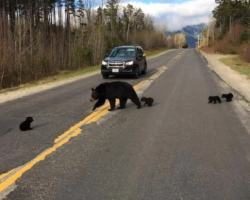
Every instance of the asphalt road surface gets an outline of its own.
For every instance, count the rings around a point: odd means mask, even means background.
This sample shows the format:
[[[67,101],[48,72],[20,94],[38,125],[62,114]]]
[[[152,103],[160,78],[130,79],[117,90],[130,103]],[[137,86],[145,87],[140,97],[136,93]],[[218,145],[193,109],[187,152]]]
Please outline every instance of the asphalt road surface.
[[[236,94],[233,103],[207,104],[208,95],[219,95],[232,90],[224,83],[207,67],[207,63],[195,49],[171,51],[158,57],[148,60],[148,73],[136,80],[128,77],[115,77],[108,80],[103,80],[100,74],[27,97],[5,103],[0,105],[0,191],[15,174],[8,174],[8,178],[1,175],[14,169],[21,177],[0,193],[0,199],[17,200],[135,200],[145,200],[149,199],[160,200],[250,200],[250,135],[243,122],[249,118],[248,112],[238,106],[242,98]],[[96,122],[80,127],[81,133],[61,146],[55,151],[50,153],[43,161],[37,163],[22,173],[18,170],[40,154],[54,145],[54,140],[70,128],[91,114],[94,103],[90,102],[91,87],[95,87],[102,82],[120,80],[136,85],[144,80],[148,80],[162,65],[167,68],[160,76],[152,80],[147,88],[139,87],[138,94],[155,98],[153,107],[144,107],[139,110],[129,101],[126,109],[107,113]],[[34,130],[27,132],[20,132],[18,128],[20,122],[29,114],[35,120],[32,124]]]

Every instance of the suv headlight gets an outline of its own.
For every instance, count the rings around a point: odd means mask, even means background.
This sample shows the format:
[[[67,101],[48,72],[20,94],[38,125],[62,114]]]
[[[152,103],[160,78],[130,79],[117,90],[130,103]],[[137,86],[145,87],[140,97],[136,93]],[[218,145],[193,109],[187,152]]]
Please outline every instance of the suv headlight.
[[[106,61],[102,61],[102,65],[107,65],[108,63]]]
[[[127,65],[133,65],[133,61],[129,61],[129,62],[124,63]]]

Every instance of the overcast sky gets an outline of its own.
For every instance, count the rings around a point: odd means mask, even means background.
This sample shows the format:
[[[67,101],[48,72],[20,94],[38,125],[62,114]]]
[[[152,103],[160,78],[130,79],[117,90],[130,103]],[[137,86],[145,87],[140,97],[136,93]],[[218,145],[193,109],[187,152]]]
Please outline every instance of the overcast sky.
[[[179,30],[184,27],[188,25],[193,25],[201,23],[208,23],[209,17],[213,16],[212,15],[212,11],[217,5],[214,0],[122,0],[122,5],[125,6],[128,4],[132,4],[134,7],[142,9],[144,13],[148,13],[153,17],[156,24],[160,24],[164,26],[167,26],[167,30],[171,31],[175,30]]]

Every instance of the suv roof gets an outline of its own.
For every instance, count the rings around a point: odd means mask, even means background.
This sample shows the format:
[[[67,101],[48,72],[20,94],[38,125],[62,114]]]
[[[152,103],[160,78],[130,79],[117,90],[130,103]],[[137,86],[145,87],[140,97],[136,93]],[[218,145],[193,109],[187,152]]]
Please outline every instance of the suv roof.
[[[128,47],[129,48],[138,47],[143,48],[139,45],[124,45],[120,46],[113,47],[115,48],[119,48],[117,47],[121,48]]]

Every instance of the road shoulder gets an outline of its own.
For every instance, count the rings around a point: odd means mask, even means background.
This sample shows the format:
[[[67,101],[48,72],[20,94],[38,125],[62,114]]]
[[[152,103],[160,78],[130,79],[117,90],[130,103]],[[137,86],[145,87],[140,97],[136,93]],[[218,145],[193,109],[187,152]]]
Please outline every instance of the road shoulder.
[[[20,98],[34,94],[47,90],[70,83],[74,82],[81,79],[87,78],[94,75],[99,74],[100,74],[100,70],[88,73],[82,75],[78,75],[74,77],[66,78],[64,80],[54,81],[37,85],[34,85],[29,87],[21,88],[17,88],[17,90],[13,91],[8,91],[0,94],[0,104],[3,103]],[[170,49],[156,55],[147,57],[147,60],[160,56],[172,50]]]
[[[250,80],[244,75],[240,74],[237,72],[231,69],[231,68],[220,61],[221,58],[229,57],[231,55],[219,55],[209,54],[202,51],[199,52],[203,55],[202,56],[207,60],[209,68],[211,69],[225,82],[235,90],[239,92],[239,94],[243,96],[245,100],[249,103],[250,101]]]

